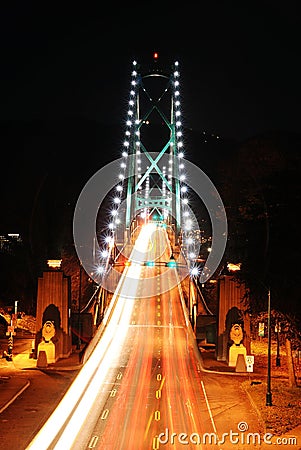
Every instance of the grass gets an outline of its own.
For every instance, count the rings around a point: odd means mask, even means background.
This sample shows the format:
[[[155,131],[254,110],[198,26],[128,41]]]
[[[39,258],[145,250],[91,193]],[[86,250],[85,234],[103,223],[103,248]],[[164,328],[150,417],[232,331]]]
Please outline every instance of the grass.
[[[272,406],[266,406],[266,400],[267,384],[266,380],[254,383],[247,381],[242,382],[242,387],[247,391],[260,414],[264,422],[267,431],[279,436],[285,434],[301,424],[301,387],[299,382],[298,387],[290,388],[288,382],[285,350],[281,347],[281,367],[276,367],[276,350],[273,344],[272,348],[271,369],[271,382]],[[255,357],[255,363],[258,369],[262,369],[262,373],[266,373],[267,363],[267,343],[263,341],[252,341],[251,350]]]
[[[287,380],[272,380],[271,384],[272,400],[272,406],[266,406],[266,398],[267,386],[265,381],[260,384],[252,384],[248,381],[243,382],[243,387],[249,394],[260,413],[261,416],[265,424],[266,431],[280,436],[290,431],[301,424],[301,387],[289,388]]]

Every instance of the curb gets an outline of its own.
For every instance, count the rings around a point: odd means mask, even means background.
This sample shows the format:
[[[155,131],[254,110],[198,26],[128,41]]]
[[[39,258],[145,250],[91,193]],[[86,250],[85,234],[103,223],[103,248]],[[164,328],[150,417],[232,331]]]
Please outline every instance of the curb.
[[[256,404],[251,395],[245,387],[241,384],[240,387],[246,394],[254,410],[255,410],[259,420],[260,420],[261,424],[263,427],[265,433],[267,432],[266,425],[265,421],[264,421],[261,413],[259,409]]]
[[[50,372],[69,371],[78,371],[82,368],[82,364],[78,364],[80,365],[68,366],[50,366],[50,365],[46,367],[39,367],[35,368],[37,369],[44,372],[50,371]]]
[[[28,379],[25,384],[12,396],[9,400],[0,407],[0,414],[11,404],[27,389],[30,385],[30,381]]]
[[[204,363],[204,361],[201,352],[200,352],[198,347],[196,345],[198,360],[200,364],[200,370],[205,373],[215,374],[219,375],[238,376],[242,376],[249,377],[254,376],[259,378],[260,374],[252,372],[235,372],[213,370],[205,368]]]

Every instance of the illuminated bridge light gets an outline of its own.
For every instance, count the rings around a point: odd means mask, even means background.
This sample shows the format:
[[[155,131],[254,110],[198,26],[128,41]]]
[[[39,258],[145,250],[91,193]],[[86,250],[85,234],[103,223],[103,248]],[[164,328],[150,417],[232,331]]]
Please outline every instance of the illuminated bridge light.
[[[150,267],[154,267],[155,266],[155,262],[153,261],[146,261],[145,264],[145,266]]]
[[[166,263],[166,267],[172,268],[176,268],[177,266],[177,264],[175,260],[170,260],[170,261]]]
[[[200,271],[198,267],[194,267],[190,270],[191,276],[198,276]]]

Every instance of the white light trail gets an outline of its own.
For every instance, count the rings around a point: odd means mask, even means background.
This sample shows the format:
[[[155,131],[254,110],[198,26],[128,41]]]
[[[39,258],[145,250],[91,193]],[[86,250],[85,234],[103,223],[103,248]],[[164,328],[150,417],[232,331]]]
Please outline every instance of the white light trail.
[[[111,302],[115,303],[114,309],[100,340],[61,401],[39,432],[25,450],[47,450],[58,434],[63,431],[54,448],[56,450],[66,450],[71,449],[83,422],[91,409],[95,398],[107,376],[113,362],[120,354],[129,326],[134,302],[130,300],[135,298],[142,268],[139,263],[125,268],[121,278]],[[149,248],[149,241],[156,226],[152,224],[146,224],[142,228],[134,247],[135,257],[143,258],[143,253],[147,253]]]

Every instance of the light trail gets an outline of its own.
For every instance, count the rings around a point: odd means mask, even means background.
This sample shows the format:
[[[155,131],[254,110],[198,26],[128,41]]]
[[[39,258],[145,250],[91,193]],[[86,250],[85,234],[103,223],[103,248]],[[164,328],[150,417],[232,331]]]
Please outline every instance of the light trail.
[[[111,317],[97,345],[57,407],[41,429],[28,446],[26,450],[41,450],[51,448],[58,450],[66,450],[71,448],[75,440],[81,425],[88,414],[96,396],[107,376],[114,359],[118,358],[129,326],[134,302],[128,300],[135,298],[142,268],[140,264],[148,251],[150,239],[156,227],[154,224],[145,224],[142,229],[135,243],[132,253],[138,263],[125,268],[112,300],[114,309]],[[53,442],[60,436],[53,447]]]
[[[130,265],[125,267],[116,291],[106,311],[102,329],[98,330],[93,348],[81,370],[59,405],[26,450],[73,450],[111,448],[127,449],[136,447],[158,449],[166,440],[167,448],[180,449],[182,430],[189,436],[205,433],[207,427],[215,431],[203,388],[195,370],[195,342],[177,270],[162,266],[145,266],[145,261],[165,258],[169,256],[168,239],[154,223],[143,226],[130,257]],[[152,290],[145,279],[153,283]],[[199,448],[206,449],[200,442]],[[151,239],[154,244],[150,246]]]

